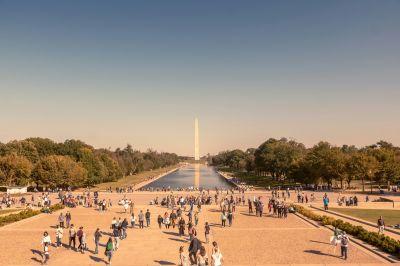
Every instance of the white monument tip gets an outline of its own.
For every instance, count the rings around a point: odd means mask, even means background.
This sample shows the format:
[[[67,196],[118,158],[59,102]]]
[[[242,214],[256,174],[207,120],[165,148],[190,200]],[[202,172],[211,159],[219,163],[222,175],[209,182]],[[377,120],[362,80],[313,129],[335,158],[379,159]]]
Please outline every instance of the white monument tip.
[[[200,160],[199,149],[199,131],[198,118],[195,118],[195,142],[194,149],[195,147],[194,153],[194,157],[196,161]]]

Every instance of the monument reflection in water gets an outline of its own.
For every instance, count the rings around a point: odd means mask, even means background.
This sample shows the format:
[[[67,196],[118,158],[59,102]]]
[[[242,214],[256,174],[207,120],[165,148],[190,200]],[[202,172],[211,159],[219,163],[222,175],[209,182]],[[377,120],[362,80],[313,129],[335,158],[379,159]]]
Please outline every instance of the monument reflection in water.
[[[144,189],[151,188],[169,188],[173,190],[183,188],[197,188],[210,189],[221,188],[226,189],[232,186],[211,167],[205,165],[199,164],[191,164],[186,166],[185,166],[176,171],[165,176],[145,186]]]

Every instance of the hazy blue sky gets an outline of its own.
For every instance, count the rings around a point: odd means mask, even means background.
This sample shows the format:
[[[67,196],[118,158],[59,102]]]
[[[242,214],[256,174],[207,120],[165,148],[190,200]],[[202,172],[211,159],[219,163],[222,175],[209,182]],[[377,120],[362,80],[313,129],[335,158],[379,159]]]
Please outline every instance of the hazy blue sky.
[[[48,137],[60,141],[70,138],[79,138],[97,147],[111,147],[124,146],[128,143],[139,149],[150,148],[192,155],[194,117],[200,118],[200,153],[214,153],[225,149],[254,147],[270,137],[290,137],[311,146],[322,139],[338,145],[344,144],[367,145],[383,138],[400,146],[400,1],[349,1],[299,1],[43,1],[0,1],[0,142],[32,136]]]

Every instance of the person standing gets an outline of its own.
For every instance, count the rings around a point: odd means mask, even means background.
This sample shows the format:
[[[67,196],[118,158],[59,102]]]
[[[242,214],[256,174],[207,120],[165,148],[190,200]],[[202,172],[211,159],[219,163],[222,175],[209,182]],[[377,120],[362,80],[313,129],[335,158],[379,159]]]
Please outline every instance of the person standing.
[[[185,232],[185,224],[186,226],[185,220],[181,217],[178,223],[179,233],[179,235],[180,237],[184,236]]]
[[[73,224],[72,223],[69,229],[69,247],[72,248],[71,245],[71,243],[73,243],[73,247],[75,250],[76,244],[76,232]],[[68,222],[67,225],[68,227]]]
[[[206,250],[204,246],[201,246],[199,251],[197,255],[197,265],[200,266],[204,266],[209,265],[208,256]]]
[[[378,228],[378,234],[382,233],[383,235],[385,227],[385,223],[382,216],[380,216],[377,222]]]
[[[131,218],[131,228],[134,228],[135,226],[135,220],[136,220],[133,212],[132,211]]]
[[[222,227],[225,227],[226,225],[226,221],[227,217],[226,216],[225,211],[222,211],[221,216],[221,223]]]
[[[98,254],[98,248],[100,239],[102,236],[102,235],[99,228],[97,228],[94,234],[95,249],[94,254]]]
[[[64,228],[64,216],[62,212],[61,212],[58,218],[59,224],[60,227],[63,228]]]
[[[149,210],[148,208],[145,214],[146,222],[146,226],[149,227],[150,225],[150,217],[151,215]]]
[[[71,224],[72,217],[69,211],[68,210],[65,216],[66,223],[66,227],[69,228],[70,226],[70,222]]]
[[[138,215],[139,224],[139,228],[143,229],[144,227],[144,215],[142,209]]]
[[[158,215],[157,222],[159,226],[159,230],[160,228],[161,230],[162,226],[163,219],[161,215]]]
[[[325,194],[323,198],[323,200],[324,210],[328,210],[329,200],[329,199],[326,193]]]
[[[211,266],[222,266],[223,258],[222,253],[221,253],[219,248],[217,244],[218,243],[214,241],[212,244],[213,244],[211,260]]]
[[[196,211],[194,215],[195,225],[196,227],[198,225],[199,219],[199,212]]]
[[[233,214],[231,210],[229,210],[228,213],[227,217],[229,226],[230,228],[232,226],[233,216]]]
[[[341,257],[346,260],[347,260],[348,256],[348,252],[349,238],[346,233],[347,232],[343,232],[343,233],[340,239],[341,247]]]
[[[205,225],[205,239],[207,244],[209,243],[210,227],[208,222],[206,222]]]
[[[187,255],[183,252],[184,248],[183,246],[180,246],[179,253],[179,264],[177,265],[182,266],[190,266],[189,263]]]
[[[172,224],[172,227],[175,228],[177,216],[174,210],[173,209],[170,215],[170,220]]]
[[[61,241],[63,237],[63,229],[60,224],[59,226],[58,224],[56,231],[56,248],[59,248],[61,245]]]

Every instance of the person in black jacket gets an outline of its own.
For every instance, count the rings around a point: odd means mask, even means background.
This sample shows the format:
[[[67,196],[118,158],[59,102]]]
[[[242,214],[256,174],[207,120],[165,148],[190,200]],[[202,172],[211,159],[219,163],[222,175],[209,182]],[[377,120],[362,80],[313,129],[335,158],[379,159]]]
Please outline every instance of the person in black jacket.
[[[201,243],[196,236],[193,236],[193,238],[190,243],[188,251],[189,251],[189,256],[191,263],[197,265],[197,253],[200,248],[202,245]]]

